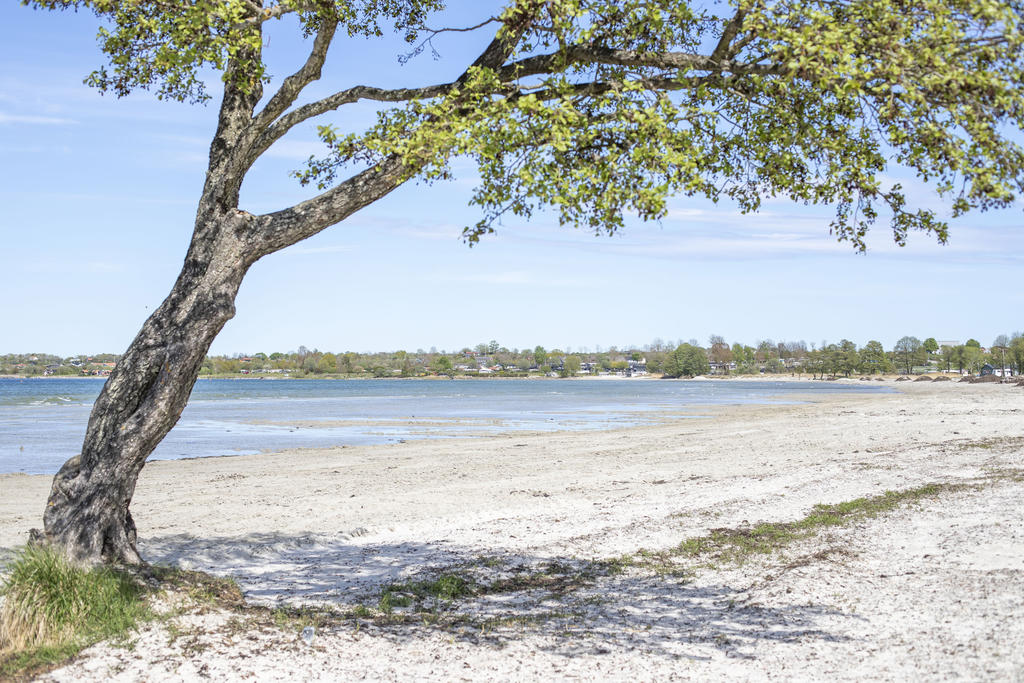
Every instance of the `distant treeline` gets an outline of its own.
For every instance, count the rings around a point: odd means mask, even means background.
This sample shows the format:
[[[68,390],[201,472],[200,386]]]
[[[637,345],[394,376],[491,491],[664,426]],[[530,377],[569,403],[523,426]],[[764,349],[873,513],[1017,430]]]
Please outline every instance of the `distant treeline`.
[[[98,354],[94,356],[73,356],[64,358],[59,356],[42,353],[0,355],[0,375],[40,376],[44,375],[75,376],[89,375],[96,376],[104,376],[110,372],[120,356],[116,354]]]
[[[752,346],[738,342],[730,344],[719,335],[712,335],[704,346],[694,339],[672,343],[656,340],[642,347],[570,351],[537,346],[531,349],[506,348],[495,341],[453,351],[426,350],[364,353],[322,351],[301,346],[295,351],[206,357],[200,374],[207,376],[264,375],[343,377],[498,376],[505,377],[546,376],[567,377],[590,374],[682,376],[774,373],[807,374],[818,377],[897,373],[952,372],[978,374],[986,364],[1004,374],[1024,374],[1024,333],[998,336],[987,348],[974,340],[941,343],[932,338],[903,337],[888,351],[876,340],[859,347],[849,340],[817,344],[763,340]],[[0,375],[107,375],[119,356],[108,354],[62,358],[42,353],[0,355]]]

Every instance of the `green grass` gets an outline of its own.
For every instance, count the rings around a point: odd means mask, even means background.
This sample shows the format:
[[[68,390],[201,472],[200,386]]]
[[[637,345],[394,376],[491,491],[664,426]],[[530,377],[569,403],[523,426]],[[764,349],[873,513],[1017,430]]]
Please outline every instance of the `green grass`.
[[[963,484],[929,484],[904,491],[888,491],[877,496],[860,498],[834,504],[818,504],[803,518],[789,522],[764,522],[750,527],[713,529],[707,535],[686,539],[673,548],[657,551],[640,550],[636,555],[616,558],[608,565],[611,571],[621,571],[630,565],[685,577],[693,569],[680,567],[680,560],[708,568],[726,564],[740,564],[754,556],[776,553],[793,544],[812,538],[828,528],[845,525],[891,511],[900,506],[942,493],[965,488]]]
[[[150,571],[154,578],[157,579],[162,589],[174,591],[184,595],[194,604],[210,608],[239,609],[245,605],[244,597],[237,583],[231,578],[217,577],[206,573],[171,567],[151,566]]]
[[[6,568],[7,573],[0,587],[4,602],[0,615],[0,676],[10,676],[65,659],[99,640],[127,635],[139,621],[151,617],[144,598],[144,588],[133,578],[108,568],[85,569],[72,565],[59,553],[47,548],[27,547],[16,554]]]
[[[434,579],[391,584],[383,590],[377,608],[388,614],[394,607],[408,607],[415,604],[421,611],[424,603],[432,602],[435,610],[443,603],[449,603],[459,598],[475,595],[479,587],[472,580],[454,573],[444,573]]]

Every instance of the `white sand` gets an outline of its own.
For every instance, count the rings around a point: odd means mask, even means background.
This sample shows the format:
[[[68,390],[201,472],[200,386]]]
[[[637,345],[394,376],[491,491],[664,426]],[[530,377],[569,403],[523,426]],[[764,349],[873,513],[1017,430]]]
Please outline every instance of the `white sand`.
[[[1024,469],[1024,389],[1002,385],[901,383],[899,395],[834,395],[806,405],[708,408],[712,418],[613,431],[520,435],[185,461],[153,462],[144,470],[133,506],[146,559],[235,576],[252,603],[374,605],[381,586],[428,570],[480,562],[485,555],[535,568],[549,561],[568,563],[668,547],[713,528],[801,518],[812,506],[936,482],[978,482],[997,470]],[[450,607],[479,617],[529,617],[531,623],[476,630],[341,622],[303,643],[292,628],[231,628],[232,614],[184,617],[185,636],[170,638],[163,625],[148,626],[131,649],[97,645],[71,665],[51,674],[51,680],[327,679],[482,680],[559,679],[919,679],[1024,680],[1024,482],[1005,478],[831,532],[779,556],[702,572],[687,580],[634,569],[557,597],[541,591],[481,598]],[[19,544],[40,516],[50,478],[4,474],[0,479],[0,548]]]

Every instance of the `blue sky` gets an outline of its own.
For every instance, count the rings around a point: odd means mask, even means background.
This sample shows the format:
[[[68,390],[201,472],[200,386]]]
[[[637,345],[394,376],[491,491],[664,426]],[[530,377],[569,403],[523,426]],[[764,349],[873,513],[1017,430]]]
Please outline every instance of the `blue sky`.
[[[1022,208],[974,215],[953,222],[949,246],[938,246],[931,237],[914,233],[906,248],[895,247],[884,225],[870,234],[868,254],[859,255],[828,237],[829,210],[770,200],[757,215],[741,215],[729,205],[679,199],[661,223],[632,222],[618,237],[596,237],[541,216],[527,222],[513,218],[472,250],[459,241],[460,230],[480,217],[467,203],[475,172],[463,165],[454,183],[408,186],[306,242],[265,258],[252,268],[237,300],[237,314],[213,345],[213,353],[289,351],[301,345],[328,350],[453,349],[494,339],[509,347],[589,348],[648,344],[654,339],[706,341],[709,333],[752,344],[758,339],[865,342],[876,338],[889,347],[902,335],[991,342],[996,335],[1024,328]],[[62,354],[122,351],[170,288],[188,244],[217,108],[160,102],[144,93],[119,100],[84,87],[81,79],[103,61],[94,41],[96,22],[88,13],[46,13],[6,3],[0,7],[0,279],[0,353],[38,351]],[[483,36],[463,47],[462,38],[440,41],[441,61],[424,55],[403,67],[396,63],[402,44],[361,42],[332,51],[333,65],[311,95],[361,82],[395,86],[443,81],[456,73]],[[243,190],[243,208],[256,212],[274,210],[310,195],[287,175],[318,149],[312,124],[286,137],[255,170]],[[304,58],[299,50],[285,49],[283,35],[271,34],[272,71],[285,74]],[[369,121],[373,109],[359,105],[334,121],[344,126]],[[940,208],[924,188],[911,186],[915,202]]]

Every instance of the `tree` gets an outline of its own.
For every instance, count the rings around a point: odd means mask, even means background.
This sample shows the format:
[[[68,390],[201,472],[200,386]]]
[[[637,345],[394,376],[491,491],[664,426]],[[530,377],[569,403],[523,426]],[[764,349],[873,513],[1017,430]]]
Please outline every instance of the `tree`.
[[[991,345],[990,350],[992,354],[993,360],[998,358],[1000,365],[1000,377],[1006,377],[1006,354],[1010,347],[1010,340],[1007,335],[1002,334],[997,336]]]
[[[562,374],[565,377],[574,377],[579,373],[581,366],[580,358],[576,355],[566,355],[563,365]]]
[[[1022,153],[1012,134],[1024,126],[1021,68],[1024,37],[1021,0],[981,0],[951,4],[943,0],[811,0],[799,4],[738,1],[734,8],[675,0],[507,0],[507,7],[485,7],[476,26],[427,29],[428,18],[443,8],[443,0],[218,0],[172,3],[95,0],[26,0],[35,8],[89,8],[105,22],[99,45],[110,61],[87,78],[90,85],[120,95],[145,88],[166,99],[208,101],[206,69],[222,74],[217,123],[191,241],[179,278],[124,354],[93,407],[82,450],[58,472],[45,512],[43,537],[78,560],[139,562],[129,504],[146,458],[179,418],[211,342],[232,315],[240,283],[253,263],[342,221],[410,180],[446,180],[452,157],[474,160],[480,180],[472,199],[484,216],[463,234],[470,245],[491,231],[505,213],[527,217],[544,207],[556,212],[561,223],[613,234],[629,215],[658,220],[674,194],[733,200],[743,212],[756,211],[765,195],[836,207],[831,233],[863,250],[868,229],[884,214],[901,246],[913,228],[946,240],[947,226],[928,209],[914,209],[899,185],[885,180],[889,160],[909,168],[952,202],[953,213],[1011,205],[1021,182]],[[410,59],[440,39],[488,31],[492,39],[456,78],[403,88],[355,85],[307,102],[302,92],[322,75],[335,36],[380,36],[389,24],[412,44]],[[320,194],[281,210],[256,216],[239,206],[240,187],[253,164],[292,129],[316,120],[326,153],[296,175]],[[264,46],[285,43],[293,26],[311,42],[307,60],[292,74],[275,82],[265,65]],[[377,122],[367,130],[341,131],[323,117],[359,100],[382,103]],[[264,35],[265,24],[289,15],[296,21],[276,23],[274,41]]]
[[[777,348],[774,342],[770,339],[766,340],[760,340],[757,342],[756,359],[759,363],[763,363],[772,358],[777,357]]]
[[[450,359],[444,355],[439,355],[434,361],[431,367],[434,372],[439,375],[446,375],[451,376],[453,373],[453,365]]]
[[[1024,374],[1024,335],[1018,332],[1012,338],[1009,349],[1015,368],[1015,372],[1019,375]]]
[[[860,350],[860,372],[868,374],[880,373],[886,373],[891,371],[891,365],[882,345],[878,340],[871,340]]]
[[[851,340],[842,339],[837,348],[835,371],[844,373],[847,378],[851,373],[859,367],[860,361],[859,355],[855,344]]]
[[[967,347],[964,345],[957,345],[951,349],[951,361],[957,364],[958,369],[958,373],[962,374],[966,365]]]
[[[899,364],[904,370],[904,374],[911,374],[914,365],[917,363],[922,347],[920,340],[912,336],[905,336],[898,340],[894,348],[894,353]]]
[[[933,338],[929,337],[922,344],[922,349],[929,357],[939,349],[937,341]]]
[[[726,364],[733,360],[733,353],[723,337],[719,335],[711,335],[709,338],[709,353],[711,361],[721,364]],[[727,364],[725,374],[728,374],[728,367]]]
[[[685,342],[668,354],[663,367],[664,374],[669,377],[695,376],[707,373],[709,369],[709,365],[705,349]]]
[[[952,361],[956,363],[958,367],[958,372],[963,373],[965,369],[972,374],[978,371],[981,365],[982,354],[980,344],[973,340],[969,340],[966,344],[954,347],[952,354]]]
[[[944,345],[939,349],[942,363],[944,367],[944,372],[949,372],[953,361],[954,353],[954,347]]]
[[[963,363],[966,368],[971,374],[975,374],[980,371],[982,365],[983,355],[980,344],[972,345],[968,342],[964,347]]]

